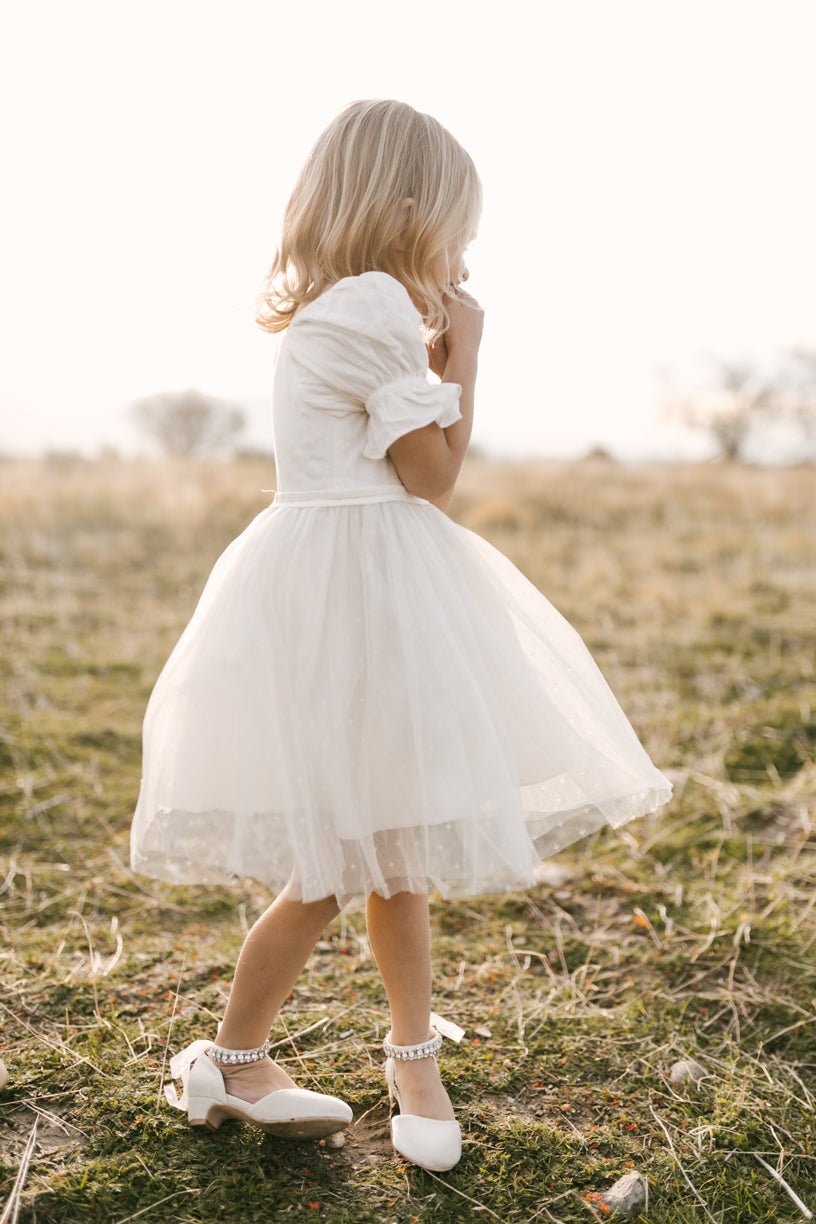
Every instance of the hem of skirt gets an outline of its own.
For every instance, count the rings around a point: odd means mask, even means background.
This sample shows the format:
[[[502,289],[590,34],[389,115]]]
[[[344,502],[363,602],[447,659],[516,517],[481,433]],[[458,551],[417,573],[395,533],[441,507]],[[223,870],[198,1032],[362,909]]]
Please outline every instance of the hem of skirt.
[[[567,812],[555,813],[526,808],[522,814],[531,842],[530,872],[525,873],[508,866],[507,872],[480,878],[437,878],[429,875],[398,879],[396,886],[366,885],[347,892],[330,889],[324,892],[289,890],[292,897],[308,904],[333,895],[341,909],[356,909],[363,905],[369,892],[375,892],[387,899],[400,891],[431,896],[437,893],[445,900],[456,900],[524,891],[539,885],[537,870],[541,863],[604,827],[618,830],[638,818],[652,813],[673,798],[673,784],[661,774],[661,781],[639,792],[610,799],[601,806],[587,804]],[[133,845],[131,849],[130,868],[137,874],[176,886],[234,886],[249,881],[258,883],[277,894],[290,882],[292,875],[267,877],[256,866],[253,870],[243,869],[243,864],[229,868],[210,862],[193,860],[187,855],[173,857],[167,850],[151,852]]]
[[[290,890],[291,898],[309,904],[334,896],[340,908],[345,910],[362,908],[368,895],[373,892],[387,899],[401,892],[425,895],[432,899],[437,894],[446,902],[493,895],[502,895],[537,886],[534,867],[527,877],[516,876],[502,883],[494,878],[479,882],[424,879],[415,878],[391,887],[374,886],[350,892],[331,891],[320,895],[297,894],[297,890]],[[216,868],[211,864],[146,855],[131,861],[131,870],[146,877],[178,887],[228,886],[244,885],[248,882],[260,884],[277,895],[289,881],[267,879],[258,874]],[[177,862],[183,875],[177,876],[171,868]]]

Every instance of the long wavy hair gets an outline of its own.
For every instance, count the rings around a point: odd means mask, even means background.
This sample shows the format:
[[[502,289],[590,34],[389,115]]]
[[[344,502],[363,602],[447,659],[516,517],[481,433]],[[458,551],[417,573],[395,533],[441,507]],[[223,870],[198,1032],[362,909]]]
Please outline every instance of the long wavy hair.
[[[470,155],[435,118],[395,99],[371,99],[352,102],[329,124],[316,141],[296,181],[285,210],[280,240],[261,292],[257,295],[255,321],[263,330],[274,333],[285,331],[297,310],[316,298],[335,281],[371,270],[387,271],[405,285],[423,317],[426,344],[435,341],[451,323],[442,296],[469,277],[464,258],[468,244],[475,238],[482,211],[482,185]]]

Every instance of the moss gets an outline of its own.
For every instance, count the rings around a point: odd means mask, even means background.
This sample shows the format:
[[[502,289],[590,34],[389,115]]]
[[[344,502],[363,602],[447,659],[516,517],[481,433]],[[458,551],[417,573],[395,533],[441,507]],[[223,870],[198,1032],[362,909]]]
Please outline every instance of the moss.
[[[768,775],[769,770],[775,770],[780,777],[790,777],[798,772],[807,762],[813,762],[816,749],[816,720],[800,721],[786,719],[744,729],[724,757],[724,766],[732,781],[750,780]]]

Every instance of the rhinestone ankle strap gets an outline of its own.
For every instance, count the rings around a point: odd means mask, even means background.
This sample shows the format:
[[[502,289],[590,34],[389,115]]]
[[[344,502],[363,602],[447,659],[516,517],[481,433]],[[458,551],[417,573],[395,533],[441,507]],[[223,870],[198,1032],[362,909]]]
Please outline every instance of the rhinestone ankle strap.
[[[395,1045],[390,1041],[391,1033],[390,1029],[383,1043],[383,1049],[386,1055],[399,1059],[413,1059],[434,1056],[438,1053],[442,1045],[442,1034],[432,1026],[435,1036],[423,1042],[412,1045]]]
[[[253,1049],[229,1049],[213,1043],[206,1051],[212,1060],[217,1063],[228,1063],[232,1064],[253,1062],[258,1061],[266,1055],[270,1047],[270,1040],[268,1037],[262,1045]]]

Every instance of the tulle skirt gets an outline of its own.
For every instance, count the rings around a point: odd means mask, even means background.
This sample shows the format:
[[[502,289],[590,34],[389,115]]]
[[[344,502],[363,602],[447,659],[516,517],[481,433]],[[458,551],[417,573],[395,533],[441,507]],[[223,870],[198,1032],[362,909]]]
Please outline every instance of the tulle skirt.
[[[650,759],[578,632],[502,552],[422,498],[394,489],[362,498],[340,493],[330,502],[280,492],[221,553],[210,573],[196,608],[155,682],[143,721],[141,782],[131,829],[131,868],[144,875],[175,883],[226,883],[246,876],[307,902],[334,894],[341,905],[361,904],[367,893],[434,892],[448,899],[532,887],[539,861],[605,825],[617,828],[669,801],[673,786]]]

